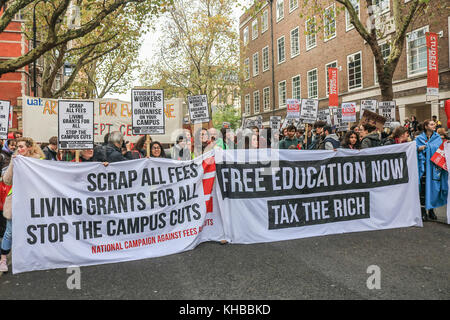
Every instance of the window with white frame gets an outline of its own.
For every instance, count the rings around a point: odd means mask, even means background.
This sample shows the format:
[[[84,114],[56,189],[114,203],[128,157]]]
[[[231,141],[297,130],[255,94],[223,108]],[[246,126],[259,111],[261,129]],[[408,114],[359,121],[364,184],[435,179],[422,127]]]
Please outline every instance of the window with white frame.
[[[268,30],[268,9],[267,9],[263,11],[261,19],[261,33],[263,33]]]
[[[328,63],[325,67],[326,79],[326,95],[328,98],[329,94],[329,76],[328,69],[331,68],[337,68],[337,61],[333,61],[335,62]]]
[[[350,15],[347,9],[345,9],[345,15],[346,27],[346,31],[348,31],[354,28],[353,24],[351,22]],[[350,0],[350,2],[355,10],[359,18],[360,16],[360,0]]]
[[[318,84],[317,69],[314,69],[307,72],[307,78],[308,94],[308,98],[311,99],[317,99],[318,97]]]
[[[253,54],[253,77],[257,76],[259,73],[259,53],[257,52]]]
[[[299,27],[294,28],[296,29],[291,30],[290,34],[291,50],[291,58],[295,57],[295,56],[299,55],[300,51],[299,36]]]
[[[407,52],[408,76],[413,75],[424,73],[427,71],[427,59],[426,36],[426,32],[428,32],[428,26],[415,30],[408,34],[406,39],[407,41]]]
[[[335,5],[333,4],[325,9],[324,16],[324,40],[326,41],[331,39],[335,37],[336,35],[336,28],[335,9]]]
[[[253,94],[254,102],[254,114],[260,113],[260,95],[259,91],[255,91]]]
[[[291,12],[296,9],[298,8],[298,0],[289,0],[289,12]]]
[[[390,9],[390,0],[373,0],[372,3],[372,4],[375,8],[374,7],[374,12],[381,14],[382,14],[389,11]]]
[[[270,89],[271,88],[267,87],[263,89],[263,110],[266,111],[270,109]]]
[[[284,80],[278,83],[279,108],[286,105],[286,81]]]
[[[348,81],[348,89],[350,90],[360,88],[362,88],[362,59],[361,52],[359,52],[352,55],[347,56]]]
[[[250,94],[246,94],[248,95],[245,95],[244,100],[244,112],[247,116],[248,115],[250,114]]]
[[[278,56],[278,64],[285,62],[285,37],[283,36],[277,40]]]
[[[258,36],[258,21],[256,18],[252,23],[252,40],[255,40]]]
[[[276,7],[276,18],[277,22],[284,18],[284,0],[277,0]]]
[[[292,98],[295,99],[301,99],[301,90],[300,75],[298,75],[292,78]]]
[[[308,19],[305,23],[306,35],[306,50],[309,50],[315,47],[316,47],[316,22],[315,18],[310,18],[312,19]]]
[[[263,72],[268,71],[269,69],[269,47],[267,46],[262,49],[262,56],[263,68]]]
[[[381,54],[385,63],[386,63],[387,60],[390,54],[390,44],[389,42],[385,42],[385,43],[379,45],[380,47]],[[375,79],[375,83],[378,83],[378,77],[376,69],[376,63],[374,59],[374,69]]]
[[[244,28],[243,35],[243,39],[244,45],[247,45],[249,41],[249,30],[248,26]]]
[[[249,58],[246,58],[244,61],[244,78],[245,80],[249,80],[250,76],[250,69],[249,62]]]

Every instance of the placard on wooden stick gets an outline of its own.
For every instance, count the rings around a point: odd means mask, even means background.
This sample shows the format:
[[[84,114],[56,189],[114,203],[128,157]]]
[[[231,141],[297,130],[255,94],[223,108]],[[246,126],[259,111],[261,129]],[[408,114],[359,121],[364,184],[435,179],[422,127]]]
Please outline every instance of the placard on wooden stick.
[[[62,150],[79,149],[94,149],[94,101],[66,100],[58,100],[58,148]]]

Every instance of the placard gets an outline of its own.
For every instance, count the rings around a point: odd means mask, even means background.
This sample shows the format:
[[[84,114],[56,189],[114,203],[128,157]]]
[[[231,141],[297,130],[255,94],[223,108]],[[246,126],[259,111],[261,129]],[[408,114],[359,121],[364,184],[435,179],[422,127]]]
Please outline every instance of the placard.
[[[58,100],[58,148],[62,150],[75,149],[94,149],[94,101],[66,100]]]
[[[426,35],[427,57],[427,96],[439,96],[439,82],[438,59],[438,34],[434,33],[427,32]]]
[[[360,119],[362,119],[365,110],[367,110],[376,113],[377,107],[377,100],[361,100],[360,103]]]
[[[10,120],[9,122],[10,116],[10,111],[11,107],[10,105],[10,101],[8,101],[0,100],[0,139],[5,140],[8,138],[8,132],[9,126]]]
[[[196,96],[188,96],[188,105],[190,117],[190,120],[192,124],[206,123],[210,121],[209,109],[208,106],[207,95],[198,95]]]
[[[280,116],[270,116],[270,128],[273,130],[280,130],[282,123],[281,121],[282,117]]]
[[[287,99],[286,104],[287,102],[287,109],[286,118],[289,119],[299,119],[300,117],[300,100],[296,99]]]
[[[344,122],[342,118],[342,109],[338,107],[330,107],[330,109],[333,115],[333,119],[334,123],[333,124],[336,128],[336,130],[337,132],[342,131],[346,131],[348,128],[348,122]]]
[[[131,92],[132,118],[132,124],[133,134],[148,134],[161,135],[165,134],[164,96],[164,91],[161,89],[132,89]]]
[[[386,121],[384,125],[385,127],[389,127],[391,122],[392,122],[396,121],[395,112],[395,108],[396,104],[395,101],[382,101],[378,103],[378,106],[379,114],[385,118],[386,118]]]
[[[355,122],[356,120],[356,102],[348,102],[346,103],[342,103],[342,121],[347,122]]]
[[[319,109],[318,111],[318,115],[317,120],[320,121],[324,121],[328,123],[326,124],[332,125],[332,122],[330,113],[330,109],[326,108],[324,109]]]
[[[328,68],[328,75],[329,81],[328,85],[329,91],[329,106],[338,106],[338,76],[337,78],[338,69],[336,68]]]
[[[305,123],[313,123],[315,122],[317,118],[318,106],[318,100],[314,99],[302,99],[301,107],[300,118]]]

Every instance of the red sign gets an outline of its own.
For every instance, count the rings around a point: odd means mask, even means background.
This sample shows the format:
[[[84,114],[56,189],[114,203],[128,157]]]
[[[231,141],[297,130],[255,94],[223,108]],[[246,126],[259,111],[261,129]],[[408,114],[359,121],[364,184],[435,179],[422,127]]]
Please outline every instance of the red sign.
[[[329,81],[328,85],[329,95],[329,106],[339,106],[338,99],[338,79],[337,75],[338,73],[338,69],[336,68],[328,68],[328,75]]]
[[[434,96],[439,95],[439,91],[438,58],[438,35],[435,33],[426,33],[427,57],[427,95],[432,95]]]
[[[438,166],[443,169],[447,171],[448,171],[444,150],[444,143],[446,142],[443,142],[439,148],[437,150],[430,160]]]

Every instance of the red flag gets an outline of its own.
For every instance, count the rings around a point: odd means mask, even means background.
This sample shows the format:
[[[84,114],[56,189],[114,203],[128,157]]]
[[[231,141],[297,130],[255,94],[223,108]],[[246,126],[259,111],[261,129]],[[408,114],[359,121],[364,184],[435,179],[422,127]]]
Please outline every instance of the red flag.
[[[329,93],[329,106],[339,106],[338,99],[338,76],[337,78],[338,69],[336,68],[328,68],[328,75],[329,81],[328,85]]]
[[[439,94],[439,86],[438,63],[438,35],[435,33],[426,33],[427,57],[427,95],[431,95],[435,96]]]

